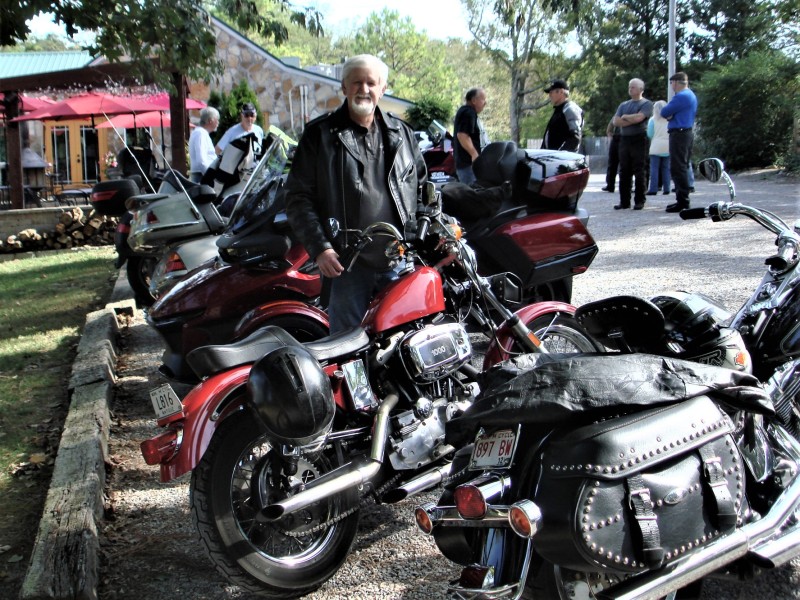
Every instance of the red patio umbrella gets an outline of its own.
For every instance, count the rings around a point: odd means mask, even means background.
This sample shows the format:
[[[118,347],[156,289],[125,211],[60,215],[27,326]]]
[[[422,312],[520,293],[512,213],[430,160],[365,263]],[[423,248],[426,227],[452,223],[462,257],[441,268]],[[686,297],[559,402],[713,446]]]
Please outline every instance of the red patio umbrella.
[[[104,122],[97,125],[95,129],[108,128],[121,128],[158,127],[170,127],[171,123],[170,115],[159,111],[153,111],[149,112],[136,114],[124,114],[118,115]],[[191,123],[189,127],[195,127]]]
[[[125,97],[93,92],[87,93],[67,98],[59,102],[40,108],[20,117],[13,119],[13,121],[32,120],[53,120],[91,118],[102,116],[141,112],[148,112],[154,109],[152,104],[140,98]]]
[[[45,97],[36,97],[20,94],[19,97],[21,103],[20,106],[20,110],[24,112],[32,111],[43,107],[52,105],[55,101]],[[0,113],[4,112],[5,108],[1,101],[4,99],[4,94],[0,91]]]
[[[145,100],[151,103],[151,110],[170,110],[170,100],[168,92],[162,92],[154,95],[144,97]],[[198,110],[207,107],[206,103],[186,97],[186,109],[191,110]]]

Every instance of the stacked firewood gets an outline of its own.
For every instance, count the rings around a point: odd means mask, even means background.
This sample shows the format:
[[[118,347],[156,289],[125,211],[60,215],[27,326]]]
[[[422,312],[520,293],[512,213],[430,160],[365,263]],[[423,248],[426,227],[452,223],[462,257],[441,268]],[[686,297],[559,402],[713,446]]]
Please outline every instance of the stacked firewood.
[[[52,230],[41,232],[34,228],[27,228],[14,235],[9,236],[4,240],[0,239],[0,252],[10,252],[57,249],[67,249],[79,246],[96,246],[113,244],[114,236],[118,221],[116,217],[104,216],[91,209],[87,215],[81,207],[73,207],[64,211],[57,216],[57,220]]]

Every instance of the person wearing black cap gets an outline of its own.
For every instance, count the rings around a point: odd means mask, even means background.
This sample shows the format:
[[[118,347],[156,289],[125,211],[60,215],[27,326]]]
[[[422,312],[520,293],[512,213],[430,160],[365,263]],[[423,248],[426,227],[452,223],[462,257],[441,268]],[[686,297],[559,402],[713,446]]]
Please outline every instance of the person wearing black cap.
[[[690,194],[689,168],[694,137],[693,132],[694,121],[697,109],[697,100],[693,91],[689,89],[688,76],[683,72],[677,72],[670,77],[670,83],[675,94],[666,106],[662,107],[661,114],[668,122],[667,129],[669,137],[670,173],[675,184],[676,202],[666,207],[666,212],[677,212],[690,207],[689,192]]]
[[[546,149],[578,152],[581,141],[583,122],[582,109],[573,101],[569,99],[569,87],[565,80],[556,79],[552,81],[544,91],[548,94],[550,101],[554,108],[553,113],[544,133],[542,148]]]
[[[256,123],[257,112],[255,107],[252,103],[248,102],[242,105],[240,113],[241,117],[241,122],[229,128],[218,142],[215,148],[217,154],[221,154],[229,142],[252,132],[256,135],[257,143],[256,154],[260,149],[264,135],[263,129]]]

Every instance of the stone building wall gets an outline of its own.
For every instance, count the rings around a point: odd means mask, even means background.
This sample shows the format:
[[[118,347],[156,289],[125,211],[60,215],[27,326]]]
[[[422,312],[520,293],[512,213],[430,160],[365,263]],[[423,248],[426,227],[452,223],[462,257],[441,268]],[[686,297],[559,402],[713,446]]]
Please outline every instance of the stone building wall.
[[[206,100],[211,90],[228,92],[244,79],[257,95],[259,108],[265,115],[267,122],[295,135],[300,135],[306,122],[340,106],[343,98],[338,81],[287,65],[221,22],[214,20],[217,33],[217,54],[224,66],[224,72],[213,80],[210,86],[200,83],[190,85],[190,97]]]
[[[265,113],[265,123],[274,125],[295,136],[299,136],[306,122],[339,107],[344,99],[338,79],[290,65],[277,58],[221,21],[211,19],[217,32],[217,55],[224,66],[224,72],[212,80],[210,86],[200,82],[190,83],[189,96],[201,100],[208,100],[211,90],[228,92],[244,79],[257,95],[260,112]],[[391,96],[384,96],[380,102],[381,108],[403,115],[411,103]]]

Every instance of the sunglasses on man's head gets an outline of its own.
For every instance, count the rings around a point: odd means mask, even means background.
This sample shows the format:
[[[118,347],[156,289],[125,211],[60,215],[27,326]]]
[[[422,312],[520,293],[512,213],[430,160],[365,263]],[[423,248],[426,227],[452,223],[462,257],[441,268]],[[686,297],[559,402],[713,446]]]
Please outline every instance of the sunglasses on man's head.
[[[241,113],[247,117],[252,117],[256,115],[256,113],[254,112],[249,111],[245,111]]]

